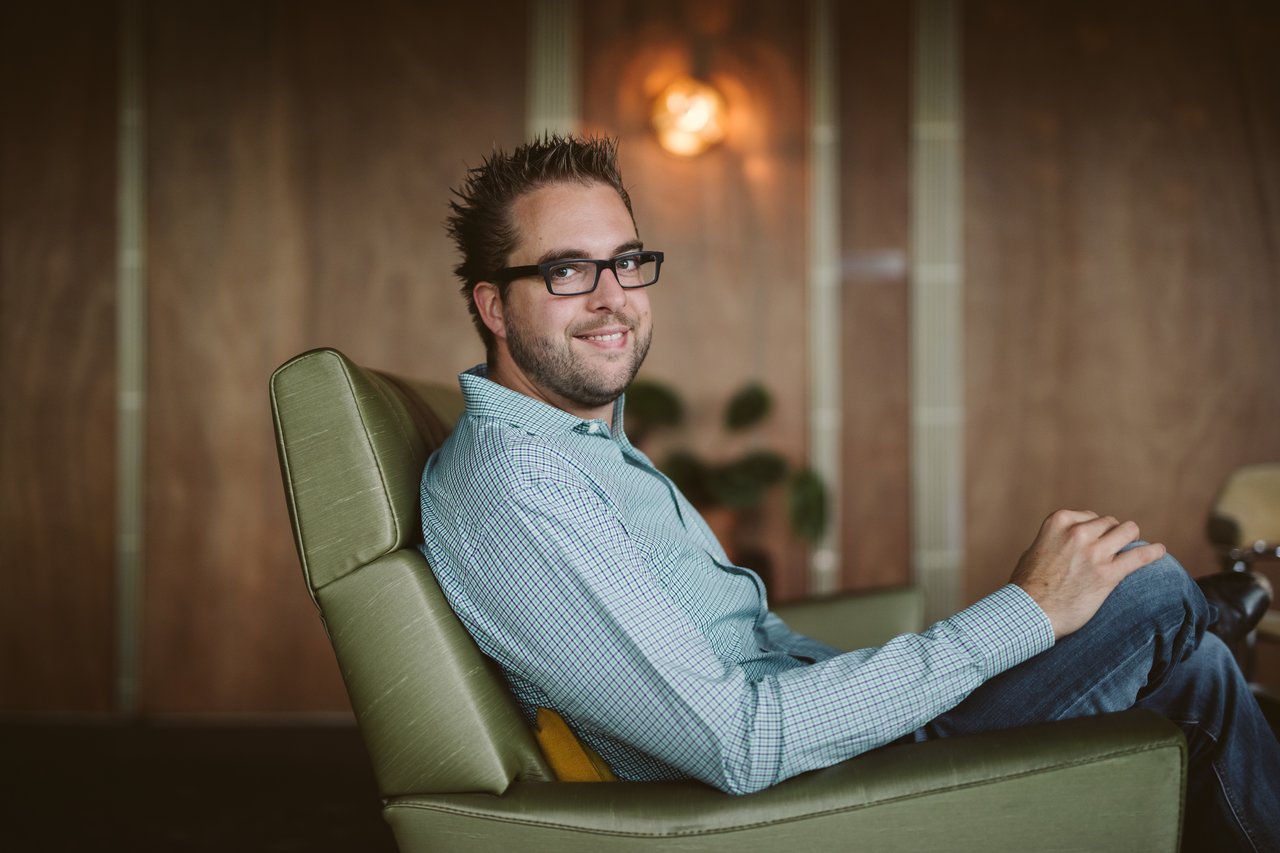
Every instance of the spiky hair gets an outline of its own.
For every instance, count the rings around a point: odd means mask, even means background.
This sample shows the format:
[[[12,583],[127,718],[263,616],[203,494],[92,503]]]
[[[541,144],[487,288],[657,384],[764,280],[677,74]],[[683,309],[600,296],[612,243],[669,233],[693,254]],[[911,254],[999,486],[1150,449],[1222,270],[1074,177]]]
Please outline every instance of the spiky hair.
[[[547,185],[564,182],[600,183],[616,189],[635,223],[630,198],[622,182],[617,162],[617,140],[603,137],[579,137],[548,134],[543,137],[521,145],[508,154],[496,148],[479,166],[469,169],[463,185],[452,192],[457,197],[450,202],[451,214],[447,220],[447,232],[458,248],[462,261],[453,269],[463,283],[462,290],[474,323],[491,355],[494,344],[493,335],[480,318],[473,296],[475,285],[506,266],[519,236],[512,218],[513,204],[524,195]],[[495,281],[504,299],[510,283]]]

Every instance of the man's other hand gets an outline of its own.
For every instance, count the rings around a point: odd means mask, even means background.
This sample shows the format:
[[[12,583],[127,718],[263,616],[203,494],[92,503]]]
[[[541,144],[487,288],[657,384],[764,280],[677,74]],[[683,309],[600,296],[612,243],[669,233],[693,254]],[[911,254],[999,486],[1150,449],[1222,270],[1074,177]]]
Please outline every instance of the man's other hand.
[[[1019,561],[1011,580],[1029,594],[1049,617],[1057,640],[1075,631],[1089,621],[1110,593],[1123,578],[1140,568],[1164,556],[1166,549],[1162,544],[1144,544],[1121,553],[1124,548],[1139,537],[1139,527],[1132,521],[1120,523],[1113,517],[1101,517],[1095,512],[1059,510],[1045,520],[1032,544]]]

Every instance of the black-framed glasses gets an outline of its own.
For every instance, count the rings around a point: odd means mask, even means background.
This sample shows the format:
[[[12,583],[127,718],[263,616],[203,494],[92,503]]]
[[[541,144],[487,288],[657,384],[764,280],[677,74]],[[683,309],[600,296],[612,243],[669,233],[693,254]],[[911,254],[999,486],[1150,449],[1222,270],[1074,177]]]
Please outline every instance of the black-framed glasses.
[[[647,287],[657,282],[664,257],[664,252],[643,250],[624,253],[609,259],[566,258],[549,261],[534,265],[511,267],[496,271],[488,277],[495,282],[506,282],[527,276],[541,275],[550,294],[567,296],[589,293],[596,289],[602,271],[607,268],[612,271],[621,287],[629,289]]]

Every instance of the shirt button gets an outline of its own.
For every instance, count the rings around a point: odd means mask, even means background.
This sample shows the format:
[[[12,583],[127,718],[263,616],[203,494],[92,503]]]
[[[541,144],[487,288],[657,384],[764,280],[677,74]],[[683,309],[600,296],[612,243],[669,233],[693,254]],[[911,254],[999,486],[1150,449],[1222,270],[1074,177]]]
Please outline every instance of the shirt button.
[[[599,430],[599,425],[593,422],[588,425],[587,430],[591,433],[597,433]]]

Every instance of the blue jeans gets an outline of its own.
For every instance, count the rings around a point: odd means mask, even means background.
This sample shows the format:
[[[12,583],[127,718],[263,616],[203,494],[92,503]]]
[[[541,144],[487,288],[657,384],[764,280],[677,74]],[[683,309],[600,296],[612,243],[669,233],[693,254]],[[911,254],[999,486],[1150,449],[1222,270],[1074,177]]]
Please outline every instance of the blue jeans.
[[[1138,707],[1159,712],[1184,729],[1190,753],[1183,849],[1280,851],[1280,748],[1225,643],[1204,631],[1214,611],[1180,563],[1167,556],[1125,578],[1086,626],[1058,642],[1054,647],[983,684],[955,708],[931,721],[916,737],[926,739],[981,732]]]

